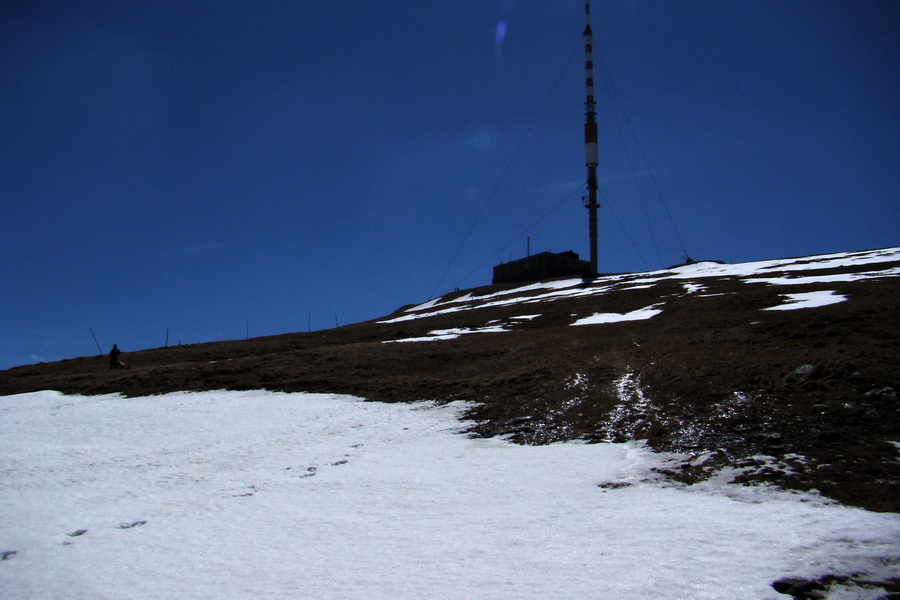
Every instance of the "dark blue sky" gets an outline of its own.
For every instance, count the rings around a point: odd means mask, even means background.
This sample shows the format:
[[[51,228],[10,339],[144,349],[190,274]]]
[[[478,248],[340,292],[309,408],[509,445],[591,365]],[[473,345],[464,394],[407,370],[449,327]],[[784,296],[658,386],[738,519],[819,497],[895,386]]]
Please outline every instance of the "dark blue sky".
[[[96,353],[91,328],[107,351],[114,341],[127,351],[170,343],[232,339],[253,336],[318,329],[374,318],[449,290],[487,284],[495,263],[524,256],[529,235],[533,252],[573,250],[587,257],[587,212],[581,205],[583,181],[583,2],[576,0],[349,1],[5,1],[0,8],[0,250],[0,367]],[[649,270],[682,262],[683,255],[731,262],[898,245],[897,203],[900,186],[900,4],[893,1],[593,1],[597,61],[601,149],[600,271]]]

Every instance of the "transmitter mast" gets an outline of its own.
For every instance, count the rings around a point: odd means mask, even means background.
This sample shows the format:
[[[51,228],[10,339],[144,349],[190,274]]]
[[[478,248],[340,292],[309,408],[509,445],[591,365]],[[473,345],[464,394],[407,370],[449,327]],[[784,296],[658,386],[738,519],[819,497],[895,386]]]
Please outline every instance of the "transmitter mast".
[[[586,26],[583,35],[585,43],[586,92],[585,111],[586,115],[585,130],[585,155],[587,171],[587,180],[586,185],[588,192],[585,205],[589,212],[590,262],[590,275],[595,277],[598,273],[597,224],[597,211],[599,207],[597,200],[598,132],[596,117],[596,103],[594,95],[593,58],[593,37],[590,22],[590,1],[586,0],[585,7]]]

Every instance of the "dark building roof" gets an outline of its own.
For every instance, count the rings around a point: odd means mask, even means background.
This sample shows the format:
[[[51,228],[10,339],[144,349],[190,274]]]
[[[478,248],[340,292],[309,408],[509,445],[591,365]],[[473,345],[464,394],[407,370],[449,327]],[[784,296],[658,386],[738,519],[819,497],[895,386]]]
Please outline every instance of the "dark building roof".
[[[492,283],[496,284],[519,283],[525,283],[568,276],[587,276],[590,271],[590,263],[580,259],[578,254],[572,251],[568,251],[560,253],[544,252],[510,262],[494,266]]]

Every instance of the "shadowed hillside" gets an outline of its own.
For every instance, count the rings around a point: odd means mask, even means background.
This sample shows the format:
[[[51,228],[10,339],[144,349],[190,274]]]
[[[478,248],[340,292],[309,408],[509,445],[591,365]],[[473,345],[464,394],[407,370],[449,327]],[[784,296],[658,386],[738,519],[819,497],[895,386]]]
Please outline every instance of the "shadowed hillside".
[[[473,435],[504,435],[523,443],[542,444],[560,440],[619,441],[644,438],[653,449],[681,454],[665,474],[676,481],[693,482],[720,472],[740,482],[771,483],[796,490],[815,490],[842,502],[881,511],[900,511],[899,411],[900,248],[734,265],[699,263],[656,272],[603,276],[590,280],[562,280],[524,286],[489,286],[448,295],[420,305],[405,307],[381,319],[325,331],[134,352],[121,356],[133,368],[111,372],[106,357],[89,357],[0,371],[0,395],[48,389],[75,394],[121,393],[137,397],[179,390],[246,389],[348,393],[383,402],[470,400]]]

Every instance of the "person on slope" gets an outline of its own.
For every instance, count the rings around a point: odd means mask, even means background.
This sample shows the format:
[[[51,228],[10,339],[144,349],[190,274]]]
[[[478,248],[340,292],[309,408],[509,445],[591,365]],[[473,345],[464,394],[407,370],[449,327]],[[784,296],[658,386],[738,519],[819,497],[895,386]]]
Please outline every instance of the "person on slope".
[[[112,349],[109,354],[110,365],[110,369],[116,369],[120,368],[119,356],[121,352],[115,343]]]

